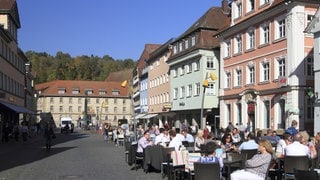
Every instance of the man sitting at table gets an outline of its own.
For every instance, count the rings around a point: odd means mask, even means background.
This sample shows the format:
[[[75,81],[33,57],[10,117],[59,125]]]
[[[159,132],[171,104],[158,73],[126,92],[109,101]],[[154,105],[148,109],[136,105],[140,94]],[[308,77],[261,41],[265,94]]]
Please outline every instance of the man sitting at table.
[[[176,132],[175,130],[171,130],[170,129],[169,134],[171,140],[169,144],[169,147],[174,147],[176,151],[178,151],[182,145],[182,143],[180,139],[176,136]]]
[[[249,133],[247,136],[247,141],[246,141],[242,143],[241,144],[238,149],[238,151],[246,150],[257,149],[258,149],[258,146],[260,146],[256,143],[255,138],[253,133]]]
[[[223,160],[221,156],[220,157],[216,157],[216,150],[218,147],[218,146],[215,142],[211,141],[205,144],[205,146],[206,150],[205,155],[201,156],[198,161],[204,163],[208,163],[219,162],[220,168],[220,170],[222,170],[224,163],[223,165]]]
[[[285,147],[285,155],[292,156],[306,156],[310,157],[310,151],[309,147],[301,143],[303,140],[303,138],[300,133],[298,133],[294,135],[294,139],[293,143],[290,144]]]
[[[155,140],[155,144],[157,145],[159,144],[165,146],[167,145],[165,144],[170,142],[170,138],[168,134],[168,130],[165,128],[161,128],[159,129],[160,133],[160,134],[156,136]]]
[[[141,157],[145,156],[143,155],[143,151],[146,147],[154,144],[153,141],[150,141],[150,135],[149,131],[145,131],[144,134],[144,136],[139,139],[138,144],[137,153],[136,155],[140,157]]]

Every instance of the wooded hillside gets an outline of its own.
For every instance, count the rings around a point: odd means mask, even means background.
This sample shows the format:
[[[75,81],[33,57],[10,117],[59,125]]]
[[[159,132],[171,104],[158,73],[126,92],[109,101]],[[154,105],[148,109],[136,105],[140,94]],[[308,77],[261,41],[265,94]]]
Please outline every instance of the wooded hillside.
[[[94,56],[88,56],[84,55],[75,57],[71,57],[68,53],[57,52],[55,56],[52,56],[44,52],[40,53],[32,51],[27,51],[25,54],[30,61],[32,66],[32,72],[35,77],[35,84],[56,80],[89,80],[102,81],[106,79],[110,72],[114,72],[130,68],[134,68],[136,62],[131,59],[120,60],[116,60],[111,57],[107,55],[102,57]]]

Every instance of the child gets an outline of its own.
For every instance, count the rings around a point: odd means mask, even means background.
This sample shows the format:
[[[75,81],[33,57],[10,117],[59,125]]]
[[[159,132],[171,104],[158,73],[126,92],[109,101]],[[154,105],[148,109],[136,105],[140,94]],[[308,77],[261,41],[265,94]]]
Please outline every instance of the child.
[[[223,166],[223,160],[221,156],[220,157],[216,157],[216,150],[218,147],[218,146],[215,142],[209,141],[211,142],[206,143],[205,148],[206,146],[206,153],[205,155],[200,157],[198,161],[204,163],[211,163],[218,162],[220,166],[220,170],[222,170]]]

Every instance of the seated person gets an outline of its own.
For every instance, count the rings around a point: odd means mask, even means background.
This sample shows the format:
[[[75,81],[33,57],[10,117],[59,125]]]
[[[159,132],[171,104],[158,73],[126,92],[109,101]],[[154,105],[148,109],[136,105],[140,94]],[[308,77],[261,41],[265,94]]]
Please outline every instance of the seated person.
[[[253,133],[249,133],[247,136],[247,141],[246,141],[242,143],[241,144],[238,149],[238,151],[242,152],[240,151],[244,150],[257,149],[258,149],[258,145],[255,140],[254,134]]]
[[[269,140],[271,144],[277,144],[278,141],[276,141],[280,139],[277,139],[274,135],[273,137],[273,132],[270,128],[269,130],[268,128],[267,133],[266,135],[261,137],[261,139],[268,140]]]
[[[271,143],[267,140],[260,140],[258,149],[260,153],[255,155],[250,159],[247,160],[245,164],[245,169],[234,171],[231,175],[231,180],[264,180],[271,160],[273,151]]]
[[[300,133],[298,133],[294,135],[294,139],[293,143],[289,144],[285,147],[285,155],[292,156],[306,156],[310,157],[310,150],[308,146],[303,144],[302,145],[303,138]]]
[[[223,161],[222,157],[217,157],[216,154],[216,149],[219,147],[215,142],[211,141],[207,143],[206,142],[205,148],[206,146],[206,151],[205,155],[200,157],[198,161],[204,163],[219,162],[220,168],[220,170],[222,170],[224,163],[223,165]]]
[[[168,134],[168,130],[165,128],[161,128],[159,129],[160,133],[160,134],[155,137],[155,143],[156,145],[160,144],[161,145],[166,146],[166,143],[169,143],[170,139],[169,135]]]
[[[226,151],[224,152],[231,152],[235,150],[235,145],[233,145],[233,140],[231,134],[227,133],[222,137],[221,143],[222,143],[221,147]]]
[[[181,145],[182,147],[182,143],[181,140],[176,136],[176,132],[175,130],[171,130],[170,129],[169,134],[171,140],[168,147],[174,147],[176,151],[180,150]]]
[[[276,153],[276,157],[284,157],[285,153],[285,147],[290,144],[291,144],[292,141],[291,136],[289,133],[285,132],[284,134],[283,132],[282,140],[281,138],[277,144]]]
[[[184,135],[185,139],[185,141],[189,141],[187,142],[192,143],[194,142],[194,137],[189,133],[188,133],[187,129],[183,129],[185,130],[182,130],[182,135]]]
[[[136,155],[140,157],[141,157],[145,156],[143,154],[143,152],[146,147],[154,144],[153,141],[148,140],[150,139],[150,135],[149,131],[145,131],[144,134],[144,136],[139,139],[138,144],[137,153]]]

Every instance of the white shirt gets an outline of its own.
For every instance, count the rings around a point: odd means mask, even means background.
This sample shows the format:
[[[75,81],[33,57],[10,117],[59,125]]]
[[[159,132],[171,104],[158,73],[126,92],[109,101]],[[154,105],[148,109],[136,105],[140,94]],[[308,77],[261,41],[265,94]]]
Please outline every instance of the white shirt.
[[[165,143],[170,141],[170,137],[165,135],[165,134],[162,133],[160,134],[159,135],[155,137],[155,144],[161,143]]]
[[[176,151],[178,151],[182,145],[182,142],[179,140],[177,136],[173,138],[172,139],[169,144],[169,147],[174,147]]]
[[[176,136],[178,139],[178,140],[182,142],[182,141],[186,141],[185,138],[185,136],[181,135],[183,134],[177,133]]]
[[[293,143],[286,146],[285,149],[285,155],[294,156],[303,156],[308,155],[309,158],[310,156],[310,148],[309,150],[308,146],[304,145],[297,141],[294,141]]]

